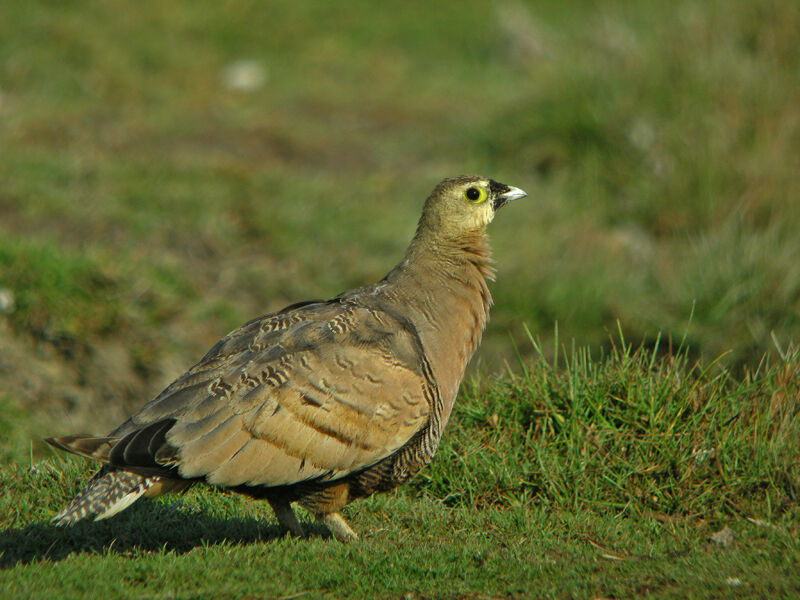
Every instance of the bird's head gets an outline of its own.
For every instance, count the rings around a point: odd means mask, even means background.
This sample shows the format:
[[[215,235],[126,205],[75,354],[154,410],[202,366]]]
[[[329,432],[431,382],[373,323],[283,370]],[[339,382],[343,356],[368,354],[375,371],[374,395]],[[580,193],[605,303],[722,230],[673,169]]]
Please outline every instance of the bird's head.
[[[487,178],[475,176],[460,176],[444,180],[435,187],[425,204],[420,222],[420,229],[428,229],[434,231],[439,235],[456,236],[469,232],[483,231],[487,224],[491,222],[497,210],[509,201],[521,198],[527,195],[523,190],[497,182]]]

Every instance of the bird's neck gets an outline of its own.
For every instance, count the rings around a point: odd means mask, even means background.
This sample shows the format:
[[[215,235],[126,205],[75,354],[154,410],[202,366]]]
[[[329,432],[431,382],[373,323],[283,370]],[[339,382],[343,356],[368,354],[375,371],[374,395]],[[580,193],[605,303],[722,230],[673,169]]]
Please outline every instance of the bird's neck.
[[[490,248],[484,231],[479,230],[450,239],[439,236],[429,239],[424,231],[418,231],[403,260],[384,278],[399,309],[410,318],[418,332],[436,378],[443,404],[442,427],[448,418],[467,364],[479,343],[487,320],[492,301],[486,279],[493,279]]]

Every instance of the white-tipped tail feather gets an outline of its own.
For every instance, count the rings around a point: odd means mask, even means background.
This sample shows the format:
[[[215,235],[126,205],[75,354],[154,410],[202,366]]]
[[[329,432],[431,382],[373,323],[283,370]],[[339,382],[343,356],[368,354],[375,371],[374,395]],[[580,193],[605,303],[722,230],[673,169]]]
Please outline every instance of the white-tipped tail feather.
[[[136,500],[146,493],[146,488],[142,488],[129,493],[124,496],[106,509],[103,513],[99,514],[95,517],[96,522],[111,517],[132,505]]]
[[[97,515],[94,520],[101,520],[114,515],[128,507],[139,498],[145,494],[160,477],[147,477],[126,471],[104,468],[95,475],[81,492],[60,512],[52,520],[58,525],[70,525],[91,515]]]

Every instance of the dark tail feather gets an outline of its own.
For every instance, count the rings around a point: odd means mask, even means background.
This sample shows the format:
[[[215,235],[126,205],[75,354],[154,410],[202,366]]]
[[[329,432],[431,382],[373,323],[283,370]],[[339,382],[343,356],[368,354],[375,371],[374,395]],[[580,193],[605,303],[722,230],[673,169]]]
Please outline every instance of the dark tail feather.
[[[75,454],[103,462],[108,461],[110,451],[119,438],[78,434],[74,435],[46,438],[44,441],[53,447]]]

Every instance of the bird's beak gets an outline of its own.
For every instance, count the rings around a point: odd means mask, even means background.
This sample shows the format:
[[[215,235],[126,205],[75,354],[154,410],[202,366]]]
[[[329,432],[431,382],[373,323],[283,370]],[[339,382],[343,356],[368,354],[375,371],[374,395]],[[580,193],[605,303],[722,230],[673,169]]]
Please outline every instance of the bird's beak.
[[[500,193],[496,194],[494,199],[493,206],[495,211],[510,201],[525,197],[527,193],[521,189],[516,187],[504,185]]]

